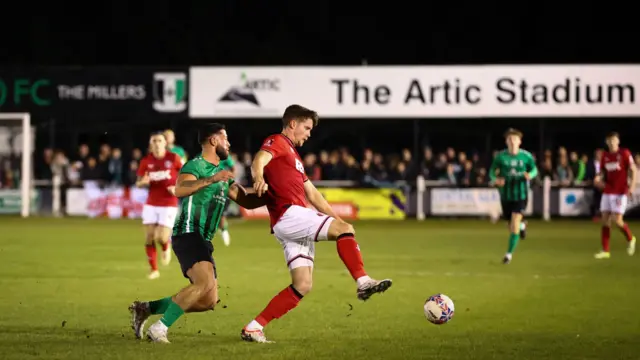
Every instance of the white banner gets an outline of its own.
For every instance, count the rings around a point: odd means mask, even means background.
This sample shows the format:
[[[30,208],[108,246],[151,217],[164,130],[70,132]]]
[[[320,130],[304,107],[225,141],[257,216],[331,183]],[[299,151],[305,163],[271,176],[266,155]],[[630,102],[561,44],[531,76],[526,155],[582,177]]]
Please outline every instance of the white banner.
[[[71,188],[66,191],[66,214],[72,216],[80,216],[99,217],[120,218],[125,217],[135,219],[141,218],[142,210],[143,206],[147,199],[148,194],[148,190],[134,187],[128,188],[110,188],[102,189],[91,182],[85,182],[84,189]]]
[[[124,217],[132,219],[141,219],[143,207],[147,200],[148,194],[148,189],[135,187],[125,188],[112,188],[102,189],[96,185],[89,182],[85,182],[84,189],[73,188],[66,190],[66,214],[72,216],[107,217],[116,219]],[[240,213],[239,205],[230,200],[228,211],[224,214],[228,216],[238,216]]]
[[[499,216],[502,212],[499,191],[494,188],[462,188],[458,189],[452,188],[432,188],[430,195],[431,214],[436,215],[454,215],[487,216]],[[532,200],[533,196],[532,191],[529,191],[529,200],[526,208],[524,214],[530,216],[533,212],[533,207]]]
[[[559,216],[582,216],[590,214],[590,206],[593,200],[593,191],[587,191],[583,188],[561,188],[559,191]]]
[[[87,195],[84,189],[71,188],[66,191],[66,214],[72,216],[84,216],[88,215],[88,206],[89,200]]]
[[[313,67],[191,67],[190,72],[189,109],[191,117],[198,118],[220,117],[225,118],[279,118],[289,104],[298,104],[317,110],[322,117],[495,117],[560,116],[640,116],[640,65],[541,65],[479,66],[395,66]]]

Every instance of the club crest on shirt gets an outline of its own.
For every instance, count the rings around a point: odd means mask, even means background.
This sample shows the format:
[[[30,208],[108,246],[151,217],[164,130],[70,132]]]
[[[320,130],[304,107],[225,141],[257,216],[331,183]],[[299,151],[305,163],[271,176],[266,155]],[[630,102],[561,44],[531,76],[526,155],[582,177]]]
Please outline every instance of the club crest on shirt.
[[[269,140],[265,141],[264,146],[271,146],[273,144],[274,140],[275,139],[267,139]]]
[[[167,168],[171,167],[171,163],[172,165],[171,161],[167,161],[169,160],[165,161],[165,167],[167,167]]]
[[[154,164],[148,164],[148,168],[151,169],[155,168],[154,167]]]

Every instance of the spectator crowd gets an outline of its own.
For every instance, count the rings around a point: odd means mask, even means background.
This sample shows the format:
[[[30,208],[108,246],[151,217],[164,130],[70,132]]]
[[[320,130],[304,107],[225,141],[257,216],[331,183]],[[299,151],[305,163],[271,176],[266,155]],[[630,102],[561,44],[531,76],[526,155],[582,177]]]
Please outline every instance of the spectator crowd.
[[[418,160],[409,149],[404,149],[398,153],[384,155],[367,148],[358,156],[351,153],[345,148],[317,153],[307,153],[302,157],[306,172],[311,180],[352,181],[364,186],[391,186],[398,182],[413,182],[418,175],[423,175],[426,179],[454,186],[484,186],[488,184],[488,172],[492,159],[498,151],[488,156],[475,152],[469,153],[451,148],[435,153],[432,148],[426,147]],[[45,149],[34,158],[34,178],[40,180],[50,179],[55,175],[59,175],[68,186],[82,186],[83,180],[94,180],[105,186],[127,186],[135,183],[138,164],[144,154],[143,150],[136,148],[130,154],[125,154],[118,148],[103,143],[95,153],[85,144],[81,144],[75,154],[68,155],[59,150]],[[591,182],[599,169],[599,163],[603,150],[598,148],[592,156],[582,154],[559,147],[555,153],[551,150],[544,151],[542,159],[537,159],[540,175],[537,180],[548,176],[562,186]],[[0,160],[0,188],[16,188],[19,183],[19,159],[7,156]],[[236,179],[245,185],[250,183],[250,166],[252,158],[251,153],[246,152],[242,154],[231,154],[236,166]],[[636,164],[640,167],[640,153],[634,156]]]

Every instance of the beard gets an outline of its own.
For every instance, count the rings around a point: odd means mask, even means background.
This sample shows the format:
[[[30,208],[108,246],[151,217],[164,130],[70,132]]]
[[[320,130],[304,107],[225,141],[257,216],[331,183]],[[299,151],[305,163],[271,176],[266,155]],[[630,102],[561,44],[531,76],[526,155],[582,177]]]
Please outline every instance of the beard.
[[[216,152],[216,153],[220,159],[221,160],[225,160],[228,158],[229,154],[224,147],[220,146],[216,146],[215,150]]]

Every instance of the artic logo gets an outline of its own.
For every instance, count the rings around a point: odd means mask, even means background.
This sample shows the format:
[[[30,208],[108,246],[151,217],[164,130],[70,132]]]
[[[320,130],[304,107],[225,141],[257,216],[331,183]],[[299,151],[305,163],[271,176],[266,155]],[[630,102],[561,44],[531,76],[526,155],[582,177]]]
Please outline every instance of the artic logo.
[[[261,78],[251,79],[243,72],[240,77],[240,84],[232,87],[223,94],[218,100],[220,102],[243,102],[260,107],[261,105],[257,95],[258,92],[267,91],[279,91],[279,87],[280,79],[275,79]]]

